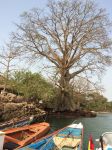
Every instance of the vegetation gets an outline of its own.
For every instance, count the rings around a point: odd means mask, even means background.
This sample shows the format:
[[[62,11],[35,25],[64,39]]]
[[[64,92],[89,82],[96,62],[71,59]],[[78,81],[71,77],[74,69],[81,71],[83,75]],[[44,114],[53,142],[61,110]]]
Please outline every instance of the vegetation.
[[[4,84],[4,90],[9,84],[14,92],[16,90],[19,95],[23,95],[26,99],[44,100],[45,103],[56,110],[62,111],[69,110],[73,111],[81,106],[85,109],[96,110],[104,110],[108,109],[111,110],[111,103],[108,103],[106,98],[99,94],[99,86],[97,82],[100,79],[101,75],[107,66],[111,65],[111,60],[112,56],[111,49],[111,41],[109,36],[110,22],[106,13],[104,9],[99,9],[93,0],[81,1],[83,0],[60,0],[56,1],[54,0],[50,0],[44,12],[36,8],[28,12],[23,13],[21,16],[22,19],[20,24],[17,24],[17,32],[13,32],[10,42],[0,53],[0,73],[5,77]],[[27,65],[29,62],[37,65],[40,60],[42,69],[44,65],[44,70],[50,70],[51,75],[52,83],[43,78],[40,74],[27,71],[17,71],[13,74],[14,71],[21,63],[20,59],[24,61]],[[36,71],[34,72],[38,72],[38,66]],[[6,53],[3,51],[6,50]]]
[[[109,30],[110,23],[106,14],[105,10],[98,8],[94,1],[90,0],[85,1],[79,0],[61,0],[57,1],[51,0],[44,11],[37,9],[36,8],[29,12],[25,12],[22,16],[21,15],[22,19],[21,23],[17,25],[18,29],[17,28],[17,33],[13,33],[13,37],[15,45],[15,50],[16,48],[24,55],[31,60],[35,59],[35,63],[39,59],[44,57],[44,62],[47,69],[52,66],[54,71],[54,75],[57,79],[55,81],[59,88],[58,96],[57,109],[63,111],[67,109],[74,110],[73,98],[73,94],[71,92],[71,82],[73,82],[74,78],[78,78],[78,77],[86,79],[90,82],[92,82],[91,76],[95,75],[99,77],[105,67],[111,64],[111,55],[110,51],[111,43],[109,36]]]
[[[98,93],[94,92],[95,93],[89,93],[86,98],[87,98],[87,102],[85,103],[88,105],[85,105],[87,110],[101,111],[103,112],[106,111],[104,112],[108,111],[112,111],[112,102],[108,102],[107,98],[106,98],[102,95]]]
[[[36,100],[51,100],[54,95],[54,88],[52,84],[43,78],[40,74],[36,73],[32,73],[29,71],[25,72],[27,71],[17,71],[19,72],[15,72],[12,79],[11,80],[11,84],[13,84],[14,89],[16,89],[19,95],[23,95],[26,98]]]
[[[52,84],[54,83],[51,83],[44,78],[43,78],[41,74],[35,73],[33,73],[29,71],[16,71],[13,75],[8,82],[8,86],[10,87],[12,92],[22,96],[29,101],[33,101],[33,102],[37,103],[41,100],[43,101],[43,105],[44,107],[49,109],[56,110],[57,102],[57,97],[58,91],[59,89]],[[75,102],[75,106],[76,106],[74,110],[79,109],[83,110],[98,111],[112,111],[112,102],[108,102],[108,101],[104,96],[97,92],[83,92],[83,93],[76,91],[72,91],[74,95],[73,97],[74,97],[73,101]],[[59,102],[59,99],[58,100]]]

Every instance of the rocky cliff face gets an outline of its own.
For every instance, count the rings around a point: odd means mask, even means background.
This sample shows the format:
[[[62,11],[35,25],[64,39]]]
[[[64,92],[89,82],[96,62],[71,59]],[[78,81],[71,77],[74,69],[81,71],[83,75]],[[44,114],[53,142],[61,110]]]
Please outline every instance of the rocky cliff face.
[[[29,102],[25,100],[24,99],[24,98],[20,96],[16,96],[15,94],[9,93],[1,93],[0,96],[0,121],[6,121],[17,118],[30,117],[32,115],[38,115],[45,114],[45,110],[44,112],[43,110],[39,108],[39,104],[34,102],[35,101],[31,102],[31,101]]]

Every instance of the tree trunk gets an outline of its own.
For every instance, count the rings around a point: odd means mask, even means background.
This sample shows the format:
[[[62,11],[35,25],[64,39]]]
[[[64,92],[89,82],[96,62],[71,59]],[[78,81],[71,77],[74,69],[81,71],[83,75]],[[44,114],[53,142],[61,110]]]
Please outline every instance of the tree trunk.
[[[73,106],[74,108],[73,102],[74,104],[73,99],[71,92],[72,90],[70,86],[70,77],[69,79],[70,76],[69,71],[64,70],[62,71],[61,72],[61,76],[59,84],[60,82],[59,97],[57,100],[57,106],[56,110],[59,111],[73,110],[74,109]]]

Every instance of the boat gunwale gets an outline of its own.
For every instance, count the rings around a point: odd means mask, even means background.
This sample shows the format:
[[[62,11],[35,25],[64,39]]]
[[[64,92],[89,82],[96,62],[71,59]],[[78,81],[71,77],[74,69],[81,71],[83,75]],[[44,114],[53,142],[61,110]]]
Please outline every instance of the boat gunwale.
[[[49,131],[50,127],[50,124],[46,122],[41,122],[43,123],[38,123],[31,125],[28,126],[28,125],[24,127],[15,128],[15,129],[12,128],[4,131],[6,135],[5,136],[6,142],[4,142],[4,144],[10,142],[10,141],[14,143],[19,145],[20,146],[16,148],[18,148],[22,147],[28,144],[29,144],[34,141],[38,138],[42,137],[45,133]],[[14,133],[16,134],[17,132],[26,131],[24,130],[29,130],[36,127],[36,125],[38,130],[39,128],[39,132],[36,132],[35,130],[34,134],[28,137],[24,140],[19,140],[13,137],[12,137],[9,135],[8,134]]]
[[[44,140],[44,139],[52,137],[53,139],[53,135],[54,136],[58,135],[59,132],[65,130],[63,129],[69,128],[69,125],[68,125],[63,128],[57,130],[52,133],[45,136],[37,140],[33,143],[30,144],[33,144],[39,142],[42,140]],[[82,124],[82,128],[78,128],[79,129],[81,129],[81,141],[79,147],[80,145],[80,150],[82,150],[83,141],[84,131],[84,127],[82,123],[80,124]],[[73,127],[76,129],[77,129],[77,128]],[[78,124],[77,123],[77,125],[78,125]],[[27,146],[26,147],[27,149]],[[33,150],[33,149],[32,148],[32,150]]]

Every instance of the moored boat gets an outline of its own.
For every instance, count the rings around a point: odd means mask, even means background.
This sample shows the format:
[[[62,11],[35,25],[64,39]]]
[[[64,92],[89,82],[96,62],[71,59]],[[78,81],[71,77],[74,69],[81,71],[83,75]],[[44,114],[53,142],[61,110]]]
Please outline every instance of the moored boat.
[[[112,132],[106,132],[101,135],[99,140],[98,140],[100,144],[100,148],[95,149],[98,150],[112,150]]]
[[[60,131],[55,131],[55,132],[41,139],[36,142],[29,145],[20,149],[21,150],[28,150],[26,149],[34,150],[38,149],[39,150],[52,150],[56,149],[67,150],[82,150],[83,133],[83,126],[80,122],[79,124],[72,124],[64,128],[59,130]]]
[[[22,147],[31,143],[35,141],[45,135],[50,129],[50,125],[48,123],[44,122],[40,123],[38,123],[34,124],[21,127],[8,129],[7,130],[3,130],[3,132],[5,132],[4,148],[5,149],[11,149],[11,150],[13,149]]]

